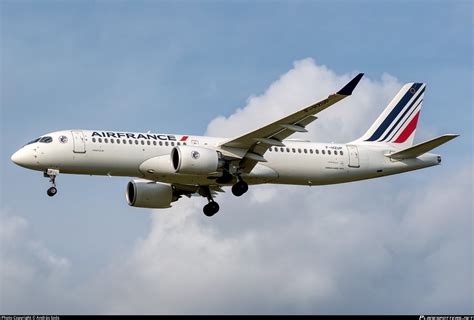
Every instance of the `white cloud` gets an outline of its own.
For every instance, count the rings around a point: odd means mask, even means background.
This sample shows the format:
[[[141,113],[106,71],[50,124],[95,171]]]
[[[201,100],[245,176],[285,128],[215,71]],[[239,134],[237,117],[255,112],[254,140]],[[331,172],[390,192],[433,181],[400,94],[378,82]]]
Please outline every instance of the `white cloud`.
[[[27,222],[20,218],[8,218],[0,234],[1,242],[14,243],[2,248],[2,265],[10,265],[18,274],[11,280],[12,271],[2,269],[2,309],[15,311],[33,298],[27,291],[34,286],[55,283],[54,289],[29,310],[51,312],[65,306],[84,313],[441,313],[472,313],[472,226],[472,165],[462,168],[451,168],[446,164],[441,176],[414,173],[368,181],[324,187],[272,186],[255,186],[243,197],[237,198],[228,193],[220,196],[221,212],[210,220],[201,213],[205,199],[183,199],[170,210],[153,210],[150,232],[145,238],[138,240],[132,252],[125,252],[79,286],[67,285],[71,268],[67,259],[56,256],[43,247],[38,250],[27,235]],[[350,79],[351,75],[338,75],[324,66],[318,66],[310,59],[295,62],[294,68],[280,78],[263,95],[249,99],[248,105],[227,118],[219,117],[209,124],[208,133],[215,135],[236,135],[293,111],[300,106],[310,103],[339,88]],[[322,113],[306,138],[337,141],[354,139],[369,125],[402,84],[388,74],[379,81],[364,79],[352,97]],[[15,289],[15,283],[20,283],[14,296],[7,296],[5,292]],[[49,276],[58,271],[59,277]]]
[[[402,201],[384,204],[385,196],[376,192],[396,194],[399,184],[386,186],[388,180],[319,188],[278,187],[278,196],[261,202],[244,201],[252,196],[237,200],[230,195],[223,197],[220,215],[210,219],[202,215],[199,201],[183,201],[167,212],[157,210],[153,213],[151,231],[148,237],[138,242],[132,255],[120,258],[84,288],[84,292],[95,292],[91,297],[95,309],[105,313],[382,313],[456,313],[471,312],[472,288],[466,285],[472,278],[472,246],[469,235],[472,205],[469,199],[473,186],[468,178],[472,168],[466,168],[450,178],[450,193],[437,187],[446,177],[434,178],[421,185],[411,187],[412,193]],[[454,208],[451,204],[450,197],[458,203]]]
[[[340,89],[353,78],[356,73],[343,75],[338,75],[325,66],[318,65],[310,58],[294,62],[293,69],[284,74],[268,88],[264,94],[249,98],[247,105],[228,117],[220,116],[210,122],[206,134],[213,136],[235,136],[249,131],[276,120],[324,98]],[[317,115],[319,119],[310,127],[310,132],[298,136],[304,139],[323,141],[346,142],[361,136],[402,86],[392,75],[384,74],[381,81],[374,81],[365,76],[355,90],[352,96],[324,111]]]
[[[33,310],[40,312],[51,311],[62,305],[64,296],[67,291],[64,286],[70,270],[70,262],[64,257],[59,257],[50,251],[30,234],[31,230],[26,219],[3,212],[0,216],[0,241],[1,255],[0,278],[0,310],[5,313],[21,313]]]

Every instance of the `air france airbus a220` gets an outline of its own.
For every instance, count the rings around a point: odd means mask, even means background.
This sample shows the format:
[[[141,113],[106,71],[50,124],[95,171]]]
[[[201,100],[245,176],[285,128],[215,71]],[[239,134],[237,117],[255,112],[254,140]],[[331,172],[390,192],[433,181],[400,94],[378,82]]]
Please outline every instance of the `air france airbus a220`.
[[[222,187],[231,186],[234,196],[241,196],[248,191],[248,185],[268,183],[302,185],[326,185],[380,177],[424,168],[440,164],[441,156],[427,152],[458,136],[453,134],[448,134],[414,145],[413,141],[425,90],[425,83],[406,83],[369,129],[361,138],[346,144],[318,143],[284,140],[296,132],[306,132],[306,126],[317,119],[315,115],[350,95],[364,74],[359,74],[343,88],[325,99],[258,129],[233,139],[198,136],[124,132],[97,130],[69,130],[53,132],[37,138],[14,153],[10,160],[23,167],[44,172],[44,177],[49,177],[52,185],[46,193],[53,197],[57,192],[55,180],[58,173],[118,176],[127,176],[139,178],[129,182],[126,188],[126,199],[130,206],[146,208],[168,208],[181,197],[197,194],[207,198],[208,202],[203,209],[205,215],[212,216],[218,212],[220,206],[213,200],[216,194],[223,191]]]

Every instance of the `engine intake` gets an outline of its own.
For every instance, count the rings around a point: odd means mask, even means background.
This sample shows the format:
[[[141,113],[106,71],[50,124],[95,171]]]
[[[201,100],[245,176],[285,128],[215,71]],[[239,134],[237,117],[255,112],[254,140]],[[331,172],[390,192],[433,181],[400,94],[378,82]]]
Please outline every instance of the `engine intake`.
[[[127,202],[130,206],[146,208],[170,208],[172,202],[177,200],[178,198],[174,191],[172,185],[154,182],[132,180],[127,184],[126,197]]]
[[[172,165],[176,173],[204,175],[212,173],[223,167],[224,163],[219,152],[213,149],[196,146],[177,146],[172,149],[171,154],[171,159]]]

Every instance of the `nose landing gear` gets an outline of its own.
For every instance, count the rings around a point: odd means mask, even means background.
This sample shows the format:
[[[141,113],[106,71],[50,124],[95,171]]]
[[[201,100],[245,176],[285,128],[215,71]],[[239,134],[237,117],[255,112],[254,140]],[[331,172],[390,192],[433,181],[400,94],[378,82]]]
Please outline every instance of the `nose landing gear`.
[[[57,194],[57,190],[55,181],[56,177],[59,173],[59,170],[49,169],[45,172],[44,173],[44,177],[49,178],[49,180],[52,185],[47,191],[47,195],[51,197],[52,197]]]

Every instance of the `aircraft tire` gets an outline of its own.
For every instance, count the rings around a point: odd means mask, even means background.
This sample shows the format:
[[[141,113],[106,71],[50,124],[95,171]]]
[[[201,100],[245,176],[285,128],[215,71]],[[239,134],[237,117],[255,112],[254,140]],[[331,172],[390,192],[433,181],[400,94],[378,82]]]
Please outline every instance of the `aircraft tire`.
[[[48,196],[52,197],[57,194],[57,188],[53,187],[52,187],[48,189],[47,192]]]
[[[219,210],[219,206],[217,202],[211,201],[203,207],[203,211],[206,216],[211,217],[216,214]]]
[[[248,185],[247,183],[243,181],[240,181],[238,182],[232,186],[232,192],[235,196],[239,197],[241,196],[248,191]]]

